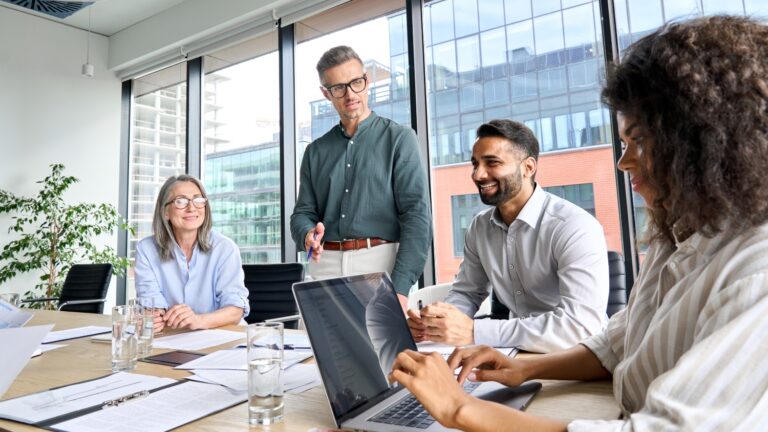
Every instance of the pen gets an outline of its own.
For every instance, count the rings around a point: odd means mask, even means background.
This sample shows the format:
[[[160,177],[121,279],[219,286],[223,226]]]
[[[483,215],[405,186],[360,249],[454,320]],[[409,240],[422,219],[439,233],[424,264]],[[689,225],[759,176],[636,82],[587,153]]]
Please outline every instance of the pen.
[[[310,247],[307,254],[307,261],[309,262],[311,260],[313,251],[313,246],[310,246]],[[316,240],[317,234],[315,231],[313,234],[313,241]]]

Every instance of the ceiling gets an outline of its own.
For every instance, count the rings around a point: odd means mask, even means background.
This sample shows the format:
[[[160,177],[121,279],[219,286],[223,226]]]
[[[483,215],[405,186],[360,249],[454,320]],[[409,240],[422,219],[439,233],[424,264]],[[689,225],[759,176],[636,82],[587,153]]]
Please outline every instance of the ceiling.
[[[39,12],[20,6],[6,2],[0,2],[0,7],[10,8],[56,22],[88,31],[89,11],[91,16],[91,31],[108,37],[118,32],[165,10],[182,3],[187,0],[84,0],[85,2],[93,1],[93,5],[86,7],[63,19]]]

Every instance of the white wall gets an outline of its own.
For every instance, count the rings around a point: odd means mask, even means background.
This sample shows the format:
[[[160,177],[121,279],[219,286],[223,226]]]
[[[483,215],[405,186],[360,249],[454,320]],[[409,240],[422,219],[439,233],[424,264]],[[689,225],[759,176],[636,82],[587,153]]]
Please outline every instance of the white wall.
[[[121,83],[107,68],[108,38],[92,34],[90,61],[95,67],[95,77],[89,78],[80,75],[86,52],[86,32],[0,6],[0,188],[22,195],[32,195],[38,190],[35,182],[49,174],[49,164],[62,163],[66,166],[65,173],[79,178],[80,182],[71,187],[65,198],[71,202],[105,202],[117,206],[119,183],[120,105]],[[34,278],[27,276],[17,278],[0,286],[0,292],[16,291],[22,293],[34,284]],[[10,238],[7,232],[10,220],[0,216],[0,245],[4,245]],[[116,247],[117,238],[102,238],[100,243]],[[109,297],[114,299],[114,282]]]

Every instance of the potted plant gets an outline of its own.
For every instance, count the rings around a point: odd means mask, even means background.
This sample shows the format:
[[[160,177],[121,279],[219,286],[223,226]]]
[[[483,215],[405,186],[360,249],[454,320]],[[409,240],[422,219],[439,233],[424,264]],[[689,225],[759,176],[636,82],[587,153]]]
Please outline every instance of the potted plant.
[[[64,164],[52,164],[51,174],[39,182],[41,188],[35,197],[18,196],[0,188],[0,215],[8,213],[13,221],[8,229],[9,233],[18,234],[17,238],[2,246],[0,253],[0,284],[22,273],[33,272],[40,273],[40,282],[24,294],[25,298],[58,297],[65,277],[73,263],[112,263],[114,275],[124,276],[129,264],[129,259],[119,256],[112,247],[97,248],[93,240],[100,235],[110,235],[117,229],[133,231],[112,205],[104,204],[81,203],[70,205],[64,201],[63,195],[70,186],[78,181],[76,177],[63,175]],[[31,307],[39,307],[44,303],[33,303]]]

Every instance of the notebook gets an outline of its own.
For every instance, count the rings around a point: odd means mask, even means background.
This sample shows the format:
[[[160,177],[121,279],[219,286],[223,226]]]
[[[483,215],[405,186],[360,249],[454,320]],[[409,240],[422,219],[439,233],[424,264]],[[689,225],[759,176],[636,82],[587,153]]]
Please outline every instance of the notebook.
[[[372,273],[363,275],[297,283],[293,285],[293,291],[307,330],[327,396],[337,427],[370,431],[439,431],[448,430],[434,420],[405,388],[397,384],[390,385],[386,378],[398,353],[406,349],[417,350],[389,277],[386,273]],[[497,383],[469,383],[465,389],[477,397],[502,403],[523,410],[542,385],[536,382],[530,382],[513,389]]]

